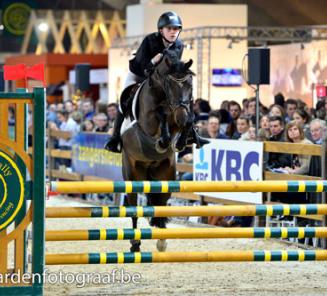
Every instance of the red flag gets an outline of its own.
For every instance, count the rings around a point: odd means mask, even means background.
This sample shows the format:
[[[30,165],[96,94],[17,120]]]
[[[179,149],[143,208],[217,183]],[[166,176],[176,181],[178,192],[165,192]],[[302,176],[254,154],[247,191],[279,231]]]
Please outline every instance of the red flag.
[[[27,67],[26,76],[27,78],[31,78],[33,79],[42,81],[44,86],[45,86],[44,69],[44,64],[40,63],[42,64],[37,64],[28,68]]]
[[[25,79],[26,73],[26,68],[25,64],[20,64],[12,66],[6,65],[5,64],[3,68],[4,70],[4,80],[16,80]]]

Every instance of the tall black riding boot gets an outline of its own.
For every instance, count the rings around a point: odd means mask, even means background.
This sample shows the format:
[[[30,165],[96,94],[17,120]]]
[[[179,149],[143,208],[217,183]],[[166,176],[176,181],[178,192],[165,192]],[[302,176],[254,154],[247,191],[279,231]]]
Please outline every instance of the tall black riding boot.
[[[210,141],[200,136],[195,129],[194,126],[192,126],[189,133],[189,137],[187,143],[187,144],[191,144],[195,143],[197,149],[201,148],[202,146],[207,144],[211,142]]]
[[[121,140],[120,133],[121,126],[124,120],[124,116],[122,113],[118,112],[117,111],[117,116],[115,120],[114,127],[114,131],[112,137],[109,139],[104,148],[109,151],[119,153],[121,153],[122,148],[122,144]]]
[[[190,116],[189,121],[192,126],[191,127],[189,131],[189,137],[187,140],[187,145],[195,143],[197,149],[201,148],[204,145],[210,143],[208,140],[200,136],[197,132],[194,127],[194,117],[193,104],[193,100],[191,100],[190,105]]]

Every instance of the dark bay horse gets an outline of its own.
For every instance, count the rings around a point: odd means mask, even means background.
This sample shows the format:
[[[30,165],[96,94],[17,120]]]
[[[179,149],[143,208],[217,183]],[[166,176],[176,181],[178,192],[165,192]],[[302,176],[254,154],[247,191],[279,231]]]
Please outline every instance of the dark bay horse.
[[[157,65],[152,73],[143,84],[139,93],[137,107],[134,112],[135,116],[130,119],[135,122],[122,134],[122,145],[123,176],[125,181],[167,181],[176,179],[175,150],[181,150],[186,146],[187,136],[192,124],[192,114],[190,114],[190,107],[192,96],[192,76],[195,74],[189,69],[192,64],[192,60],[186,63],[180,61],[174,53],[170,51],[165,51],[161,62]],[[170,193],[151,193],[147,194],[148,205],[155,206],[165,206],[171,195]],[[150,225],[161,228],[166,228],[167,218],[155,217],[150,219]],[[137,206],[137,193],[128,194],[127,200],[127,204],[131,206]],[[141,243],[139,240],[131,240],[131,252],[139,252]],[[159,240],[157,244],[158,250],[164,251],[166,247],[166,240]],[[137,218],[132,218],[133,228],[137,228]]]

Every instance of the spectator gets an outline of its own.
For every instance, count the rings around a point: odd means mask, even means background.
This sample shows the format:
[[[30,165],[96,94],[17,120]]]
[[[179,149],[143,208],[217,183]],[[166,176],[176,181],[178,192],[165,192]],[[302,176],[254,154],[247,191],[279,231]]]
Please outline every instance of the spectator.
[[[257,137],[256,136],[256,127],[252,125],[253,126],[250,126],[247,132],[243,134],[239,140],[250,141],[256,141]]]
[[[246,98],[245,97],[242,101],[242,113],[243,115],[247,115],[248,113],[248,108],[249,100]]]
[[[80,130],[81,123],[82,125],[83,118],[83,114],[79,111],[73,111],[70,115],[70,116],[77,124]]]
[[[310,155],[306,155],[302,154],[298,155],[293,153],[291,156],[292,165],[283,168],[287,173],[292,174],[307,175],[309,172],[309,168],[311,157]],[[287,142],[303,144],[313,144],[309,140],[305,138],[303,130],[299,124],[294,120],[286,124],[286,136]],[[307,202],[307,193],[292,193],[290,192],[284,195],[280,200],[287,203],[297,203],[301,204]],[[284,217],[284,219],[293,219],[290,217]]]
[[[233,134],[237,131],[236,122],[239,117],[241,114],[241,108],[239,104],[235,101],[230,101],[228,108],[229,113],[231,118],[231,121],[227,127],[226,131],[226,135],[230,138],[232,138]]]
[[[57,103],[56,107],[56,111],[63,111],[64,109],[64,104],[62,103]]]
[[[246,115],[248,115],[252,117],[255,117],[256,115],[256,99],[257,98],[253,97],[248,100],[248,106]]]
[[[309,109],[306,103],[300,99],[295,100],[297,101],[297,109],[303,110],[307,112],[309,111]]]
[[[79,128],[77,124],[72,118],[68,116],[68,112],[64,111],[57,111],[57,117],[60,123],[58,130],[62,131],[69,132],[71,133],[71,137],[67,139],[65,138],[59,138],[59,149],[62,150],[72,150],[73,138],[79,131]],[[60,165],[65,165],[66,167],[70,167],[71,165],[71,160],[69,159],[60,159]],[[52,129],[56,129],[54,125]]]
[[[95,126],[94,122],[91,120],[85,120],[81,125],[81,131],[86,132],[94,132]]]
[[[326,117],[325,103],[324,100],[321,100],[316,103],[315,113],[315,117],[319,119],[324,120]]]
[[[198,98],[194,101],[193,106],[193,110],[195,117],[195,121],[197,121],[197,117],[200,113],[200,102],[204,99],[200,98]]]
[[[96,132],[98,132],[107,133],[109,129],[108,120],[107,116],[103,113],[100,113],[96,115],[95,114],[94,118],[96,126],[95,131]]]
[[[54,104],[50,104],[47,109],[46,118],[47,123],[49,122],[53,122],[57,125],[59,125],[59,122],[57,118],[56,109],[56,105]]]
[[[221,109],[216,111],[220,120],[220,132],[225,135],[227,130],[228,126],[232,120],[228,111],[224,109]]]
[[[278,116],[283,118],[284,120],[285,116],[285,111],[283,107],[279,105],[275,104],[271,106],[270,105],[269,112],[269,116]]]
[[[223,109],[227,111],[229,110],[229,101],[228,100],[224,100],[221,102],[220,109]]]
[[[321,145],[325,136],[326,136],[326,122],[322,120],[318,119],[315,119],[311,121],[310,126],[310,130],[311,136],[315,144],[319,144]]]
[[[239,104],[235,101],[230,101],[228,106],[228,110],[232,119],[232,120],[236,120],[241,114],[241,108]]]
[[[215,139],[227,139],[227,138],[224,134],[220,133],[220,121],[219,117],[212,112],[208,114],[209,115],[207,127],[207,130],[204,136],[208,138]]]
[[[315,119],[311,121],[310,126],[311,137],[312,137],[314,143],[317,144],[321,145],[326,135],[326,122],[320,119]],[[309,174],[310,176],[321,177],[322,175],[322,170],[321,157],[319,156],[312,156],[310,163],[309,170]],[[312,203],[321,203],[322,199],[322,194],[311,193],[307,196],[309,196],[309,202]]]
[[[293,166],[289,167],[288,166],[284,168],[288,173],[293,174],[307,175],[309,172],[309,167],[311,156],[309,155],[297,155],[293,154],[292,157],[292,165]],[[290,122],[289,122],[286,127],[286,136],[287,142],[302,144],[312,144],[312,142],[305,138],[305,136],[300,124],[294,120]]]
[[[283,142],[285,141],[284,136],[284,123],[282,118],[278,116],[274,116],[269,118],[270,133],[271,135],[269,139],[269,141],[279,142]],[[278,153],[269,153],[268,156],[268,160],[267,164],[268,168],[272,169],[277,168],[291,166],[291,158],[290,154]]]
[[[293,99],[289,98],[285,103],[286,114],[285,121],[287,123],[292,120],[293,120],[293,117],[294,113],[298,107],[297,106],[297,101]]]
[[[202,99],[199,103],[199,112],[196,117],[194,121],[201,120],[202,116],[206,116],[208,119],[208,115],[211,110],[211,108],[208,101]]]
[[[116,118],[118,110],[118,106],[117,103],[109,103],[107,107],[107,114],[106,114],[108,118],[108,124],[109,128],[113,128],[114,126],[114,122]]]
[[[309,123],[311,119],[310,115],[303,109],[298,109],[294,112],[293,117],[293,118],[302,129],[306,138],[310,140],[312,140],[309,125]]]
[[[81,106],[83,114],[84,114],[84,120],[87,119],[88,119],[92,120],[95,113],[94,110],[93,101],[92,103],[91,99],[84,99]]]
[[[291,156],[290,154],[270,152],[268,155],[267,164],[267,168],[271,170],[278,169],[282,167],[290,167],[292,163],[291,162]],[[284,142],[284,122],[282,117],[278,116],[274,116],[269,118],[270,131],[271,135],[268,141],[280,142]],[[271,200],[273,201],[288,202],[286,193],[272,192],[271,195]],[[266,154],[265,157],[266,159]]]
[[[285,99],[282,93],[277,93],[274,97],[274,105],[278,105],[282,107],[283,107],[285,103]]]
[[[244,134],[247,132],[250,126],[250,122],[249,118],[242,115],[237,120],[237,132],[233,135],[232,139],[238,139]]]
[[[64,110],[68,112],[68,114],[71,114],[74,110],[74,106],[71,100],[68,100],[64,102]]]
[[[197,130],[200,135],[204,135],[206,132],[207,127],[208,123],[208,114],[202,114],[197,117],[197,121],[195,122],[195,126]]]
[[[258,140],[260,141],[264,141],[268,140],[270,136],[269,119],[268,115],[265,115],[261,117],[260,122],[260,127],[258,133]]]

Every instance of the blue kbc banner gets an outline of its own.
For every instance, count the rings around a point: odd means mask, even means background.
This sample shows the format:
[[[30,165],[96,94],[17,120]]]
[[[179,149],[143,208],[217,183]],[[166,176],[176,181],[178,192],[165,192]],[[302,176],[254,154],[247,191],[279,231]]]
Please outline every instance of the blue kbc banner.
[[[111,179],[109,180],[119,181],[123,180],[122,173],[122,161],[121,154],[113,153],[107,151],[103,148],[105,144],[108,139],[108,134],[92,133],[79,133],[74,139],[74,143],[72,149],[72,167],[74,172],[84,175],[90,176],[94,176],[102,178]]]
[[[263,142],[257,142],[249,141],[219,140],[215,139],[210,141],[210,144],[204,146],[200,149],[194,149],[193,174],[193,180],[198,181],[238,181],[253,180],[257,181],[262,180],[263,166]],[[241,202],[255,203],[259,204],[262,203],[262,193],[239,193],[227,192],[225,193],[201,193],[203,195]]]

